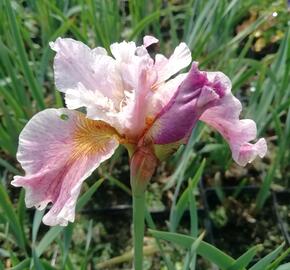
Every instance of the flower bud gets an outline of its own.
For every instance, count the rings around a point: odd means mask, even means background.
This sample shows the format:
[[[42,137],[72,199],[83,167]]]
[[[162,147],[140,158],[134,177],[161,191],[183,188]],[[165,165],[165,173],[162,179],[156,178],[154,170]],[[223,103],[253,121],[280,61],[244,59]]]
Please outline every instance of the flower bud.
[[[157,165],[157,159],[152,151],[149,147],[143,146],[137,149],[133,155],[131,160],[130,163],[130,169],[131,175],[130,177],[131,181],[131,185],[132,191],[135,196],[141,195],[145,192],[147,185],[151,178],[154,172]]]

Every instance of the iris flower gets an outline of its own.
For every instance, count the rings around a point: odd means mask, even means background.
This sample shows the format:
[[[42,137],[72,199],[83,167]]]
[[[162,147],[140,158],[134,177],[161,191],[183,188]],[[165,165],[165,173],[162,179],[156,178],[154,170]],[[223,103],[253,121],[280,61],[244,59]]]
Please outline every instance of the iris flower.
[[[146,182],[152,175],[159,161],[163,160],[176,150],[180,145],[186,143],[197,121],[202,121],[218,131],[228,143],[231,149],[233,158],[241,167],[253,161],[257,155],[263,158],[267,149],[265,139],[261,138],[255,143],[251,143],[256,137],[256,123],[250,119],[239,120],[242,104],[231,94],[231,82],[227,76],[221,72],[210,72],[200,71],[197,62],[193,62],[189,72],[173,76],[192,63],[191,52],[184,42],[179,44],[169,58],[157,53],[153,59],[146,48],[159,40],[151,36],[144,36],[143,45],[138,46],[133,42],[114,43],[110,47],[111,55],[102,47],[91,49],[81,42],[68,38],[60,38],[49,44],[56,53],[54,61],[54,72],[56,88],[64,94],[66,108],[45,110],[36,114],[26,125],[20,135],[17,158],[25,172],[25,176],[15,176],[12,185],[26,189],[25,201],[28,208],[34,206],[41,210],[51,202],[52,206],[43,218],[44,223],[51,226],[58,225],[64,226],[74,221],[76,203],[83,181],[103,162],[112,156],[121,143],[128,149],[131,160],[131,175]],[[132,183],[132,188],[138,191],[139,186],[138,181]]]

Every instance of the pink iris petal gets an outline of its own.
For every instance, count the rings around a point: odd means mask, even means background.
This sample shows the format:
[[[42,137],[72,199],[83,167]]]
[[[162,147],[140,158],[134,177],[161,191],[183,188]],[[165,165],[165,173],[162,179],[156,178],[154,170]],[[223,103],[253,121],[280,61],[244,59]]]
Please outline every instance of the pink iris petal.
[[[254,160],[258,154],[261,158],[266,154],[267,148],[266,141],[262,138],[256,144],[251,144],[250,141],[255,140],[257,133],[255,122],[249,119],[240,120],[239,118],[242,108],[241,103],[231,94],[231,83],[228,77],[220,72],[202,72],[198,70],[197,63],[193,63],[191,70],[185,79],[178,88],[175,94],[168,104],[161,110],[151,128],[147,133],[145,139],[150,140],[159,145],[166,145],[187,139],[194,126],[199,119],[205,122],[219,131],[228,142],[232,151],[233,158],[239,165],[243,166]]]
[[[158,72],[158,82],[163,82],[165,81],[178,72],[182,69],[186,67],[192,62],[191,53],[189,49],[185,43],[180,43],[175,49],[173,53],[170,57],[169,59],[160,54],[157,54],[155,58],[155,67]]]
[[[124,97],[123,80],[116,64],[116,60],[108,56],[106,50],[100,47],[91,49],[81,42],[70,39],[65,39],[59,38],[54,42],[50,43],[51,48],[57,52],[54,61],[54,71],[55,81],[57,89],[65,93],[65,100],[66,104],[69,109],[76,109],[82,107],[86,107],[87,115],[90,119],[106,121],[120,130],[122,125],[118,118],[118,113],[120,109],[120,105]]]
[[[161,84],[159,84],[158,88],[155,90],[153,90],[153,95],[151,101],[150,99],[150,104],[149,108],[147,112],[147,116],[153,119],[162,109],[162,108],[166,106],[170,100],[175,94],[176,90],[179,86],[184,80],[186,78],[187,74],[183,73],[178,75],[172,79],[169,80]]]
[[[151,45],[159,42],[160,41],[156,38],[152,36],[148,35],[147,35],[143,37],[143,44],[145,47],[149,47]]]
[[[220,89],[220,85],[215,85],[208,81],[207,77],[205,72],[200,72],[197,67],[197,63],[194,63],[188,75],[180,85],[174,95],[166,106],[162,108],[155,121],[152,127],[148,132],[147,136],[152,138],[155,144],[167,144],[174,143],[187,137],[198,120],[203,111],[214,104],[223,94],[222,89]]]
[[[57,89],[65,93],[69,90],[77,89],[79,82],[83,84],[85,88],[93,91],[97,91],[109,97],[113,96],[115,90],[105,79],[107,75],[114,62],[113,58],[110,57],[105,54],[105,49],[99,48],[92,50],[89,47],[82,43],[68,38],[63,39],[59,38],[54,42],[50,43],[51,48],[57,52],[54,61],[55,82]]]
[[[175,91],[165,90],[168,79],[191,62],[191,53],[187,46],[183,43],[179,45],[169,59],[161,55],[156,56],[155,62],[148,53],[146,47],[158,41],[158,40],[151,36],[144,36],[144,45],[137,47],[134,42],[127,42],[115,43],[110,46],[113,57],[108,56],[105,49],[99,47],[92,50],[84,44],[76,40],[59,38],[54,42],[50,43],[52,49],[56,51],[54,63],[54,69],[56,85],[57,89],[65,93],[65,98],[66,106],[70,109],[77,109],[83,107],[86,109],[86,115],[91,119],[105,121],[118,130],[119,134],[125,134],[131,138],[135,138],[142,134],[143,130],[147,128],[147,119],[153,119],[160,110],[160,106],[164,106],[173,95]]]
[[[140,61],[138,74],[137,72],[138,80],[135,89],[135,97],[132,115],[131,120],[130,118],[131,126],[134,129],[131,133],[135,135],[136,137],[141,134],[144,129],[146,120],[147,113],[150,106],[150,102],[154,93],[151,90],[152,85],[156,82],[157,78],[157,74],[153,68],[152,70],[152,63],[148,62],[148,59],[144,58],[143,61]]]
[[[47,109],[37,114],[31,119],[23,130],[20,136],[17,158],[25,171],[25,176],[16,176],[12,182],[14,186],[21,186],[25,188],[26,192],[25,201],[28,208],[33,206],[43,210],[50,201],[53,205],[43,219],[44,223],[51,226],[59,224],[64,226],[74,221],[76,201],[81,189],[82,182],[105,160],[111,157],[118,145],[118,141],[115,136],[115,131],[103,122],[90,120],[86,119],[83,114],[65,109]]]
[[[267,151],[267,146],[266,141],[264,138],[260,138],[255,144],[247,143],[242,144],[240,148],[236,150],[238,152],[233,152],[234,161],[235,159],[236,161],[236,162],[242,166],[244,166],[248,163],[250,163],[259,155],[261,158],[265,156]]]
[[[81,42],[68,38],[59,38],[54,42],[50,43],[51,48],[56,51],[56,55],[54,59],[54,71],[55,83],[58,90],[65,93],[69,91],[71,93],[79,91],[79,85],[81,84],[86,89],[100,96],[100,95],[112,99],[113,103],[117,101],[121,98],[123,98],[122,79],[116,70],[115,61],[112,57],[108,56],[106,51],[103,47],[98,47],[94,49],[91,49]],[[70,102],[66,96],[66,103]],[[94,98],[91,102],[92,104],[95,100]],[[88,104],[82,104],[82,106],[86,106]]]
[[[267,147],[265,139],[261,139],[255,144],[248,143],[251,141],[256,139],[257,131],[255,122],[253,120],[247,119],[240,120],[239,118],[242,108],[242,106],[239,100],[233,96],[231,92],[228,92],[216,105],[208,109],[201,115],[200,119],[220,132],[220,133],[228,142],[232,151],[233,158],[239,165],[244,166],[248,163],[253,161],[257,155],[264,157],[267,151]]]
[[[113,43],[110,47],[111,52],[115,59],[118,61],[126,63],[127,63],[133,60],[131,59],[134,58],[136,49],[136,45],[133,41],[129,42],[124,41],[120,43]]]

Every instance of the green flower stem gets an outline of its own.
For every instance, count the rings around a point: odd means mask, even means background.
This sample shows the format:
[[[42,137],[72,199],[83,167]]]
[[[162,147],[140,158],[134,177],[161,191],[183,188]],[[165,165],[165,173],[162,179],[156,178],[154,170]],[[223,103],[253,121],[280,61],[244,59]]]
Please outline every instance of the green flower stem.
[[[132,191],[133,201],[133,233],[134,255],[134,270],[142,270],[143,266],[143,245],[144,231],[145,223],[144,225],[145,213],[145,194],[147,185],[151,178],[154,172],[157,165],[157,160],[151,148],[139,147],[133,154],[130,161],[130,179]]]
[[[145,215],[145,191],[143,194],[133,195],[133,232],[134,254],[134,270],[142,270],[143,268],[143,243],[144,233],[145,221],[144,223]]]

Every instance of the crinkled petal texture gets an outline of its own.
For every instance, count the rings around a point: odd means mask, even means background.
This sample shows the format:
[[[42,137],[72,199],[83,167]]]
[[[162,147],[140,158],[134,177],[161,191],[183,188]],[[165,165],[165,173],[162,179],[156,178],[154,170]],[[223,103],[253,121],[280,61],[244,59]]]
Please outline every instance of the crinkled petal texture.
[[[257,133],[256,123],[253,120],[245,119],[240,120],[239,117],[242,110],[242,106],[239,100],[232,95],[229,89],[216,105],[208,109],[201,115],[200,119],[218,131],[228,142],[232,151],[232,157],[239,165],[244,166],[248,163],[252,162],[257,156],[264,157],[267,151],[267,145],[264,138],[259,139],[256,143],[253,144],[249,142],[256,139]],[[210,77],[217,81],[222,80],[223,74],[219,73],[211,73]]]
[[[58,224],[64,226],[74,221],[76,201],[81,189],[82,182],[104,161],[111,157],[118,145],[118,136],[115,130],[104,122],[90,120],[85,118],[84,114],[66,109],[47,109],[35,115],[28,123],[23,130],[20,136],[17,158],[25,171],[25,176],[16,176],[12,182],[13,186],[24,187],[26,191],[25,200],[27,207],[35,206],[39,209],[44,209],[48,203],[52,203],[52,207],[43,218],[43,222],[48,225],[53,226]]]
[[[255,159],[258,154],[261,158],[266,154],[267,148],[266,142],[264,138],[259,139],[254,145],[249,142],[255,140],[257,133],[255,122],[249,119],[240,120],[239,118],[242,108],[241,103],[231,94],[231,83],[227,76],[220,72],[202,72],[198,70],[197,63],[193,63],[192,68],[170,101],[160,112],[157,116],[151,128],[147,133],[145,139],[154,141],[154,144],[159,145],[159,152],[162,152],[162,145],[164,145],[164,151],[169,151],[170,146],[174,146],[178,141],[181,142],[188,137],[192,129],[198,120],[201,120],[218,130],[228,142],[231,148],[233,158],[239,165],[244,166]]]
[[[54,42],[50,43],[52,49],[56,51],[54,63],[55,80],[57,89],[65,93],[65,98],[66,104],[69,109],[76,109],[81,107],[85,107],[87,116],[91,119],[105,121],[118,130],[119,134],[126,134],[127,137],[138,138],[146,128],[148,124],[168,102],[174,94],[178,86],[181,82],[181,76],[172,79],[171,77],[182,69],[189,65],[191,61],[191,53],[187,46],[183,43],[178,46],[170,58],[161,55],[157,55],[154,61],[145,48],[159,41],[151,36],[144,36],[143,45],[137,47],[134,42],[129,42],[113,43],[110,48],[113,57],[109,56],[104,48],[91,49],[82,43],[71,39],[65,39],[59,38]]]

